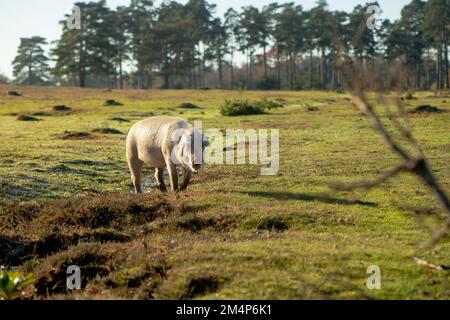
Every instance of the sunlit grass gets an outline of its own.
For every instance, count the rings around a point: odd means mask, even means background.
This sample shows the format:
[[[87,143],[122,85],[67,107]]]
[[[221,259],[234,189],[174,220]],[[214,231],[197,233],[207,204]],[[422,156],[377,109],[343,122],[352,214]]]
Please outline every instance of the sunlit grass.
[[[100,128],[110,128],[126,133],[134,122],[151,115],[168,115],[203,121],[203,128],[272,128],[280,130],[280,173],[275,176],[260,176],[260,166],[208,165],[196,176],[190,189],[185,193],[165,196],[170,210],[138,225],[124,218],[120,225],[95,227],[75,224],[29,228],[0,224],[0,237],[10,244],[21,242],[34,244],[52,235],[70,242],[70,246],[57,246],[54,252],[25,258],[21,267],[39,278],[47,275],[52,266],[61,268],[93,251],[91,258],[107,271],[94,273],[89,279],[90,288],[78,294],[83,298],[173,298],[310,299],[449,298],[449,272],[429,270],[417,264],[410,258],[430,235],[432,222],[419,223],[415,216],[419,212],[441,212],[436,201],[414,176],[406,175],[369,192],[328,194],[328,182],[370,179],[398,162],[396,156],[387,151],[380,137],[370,130],[369,123],[351,104],[347,95],[330,92],[265,92],[128,90],[107,92],[102,90],[67,88],[16,88],[0,86],[0,205],[5,208],[17,202],[44,201],[44,206],[55,207],[49,200],[84,195],[87,202],[97,203],[96,197],[106,197],[105,192],[115,192],[119,200],[131,191],[130,178],[125,157],[125,135],[94,132]],[[417,138],[446,191],[450,185],[450,112],[411,116]],[[222,117],[218,109],[226,99],[257,100],[263,98],[283,102],[284,107],[263,115]],[[420,104],[429,104],[450,111],[447,98],[424,92],[414,95],[420,99],[405,102],[409,110]],[[448,239],[420,255],[438,264],[450,264]],[[366,270],[369,265],[379,265],[382,272],[382,290],[372,290],[366,288]],[[68,113],[38,117],[40,121],[17,121],[17,115],[52,111],[53,105],[66,105],[72,108]],[[87,139],[62,139],[66,131],[90,134]],[[9,97],[6,92],[14,89],[24,93],[23,97]],[[103,106],[108,99],[118,100],[124,106]],[[153,189],[147,196],[152,202],[160,196]],[[192,103],[201,108],[181,108],[182,103]],[[98,232],[110,235],[102,242]],[[67,217],[80,217],[76,210]],[[117,241],[116,232],[125,237]],[[145,176],[154,175],[147,168]],[[58,211],[59,218],[65,211]]]

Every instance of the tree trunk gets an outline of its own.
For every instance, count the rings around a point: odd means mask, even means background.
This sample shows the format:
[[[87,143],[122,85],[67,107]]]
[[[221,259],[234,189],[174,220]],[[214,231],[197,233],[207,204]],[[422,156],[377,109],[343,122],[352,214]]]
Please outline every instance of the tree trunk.
[[[249,78],[249,88],[252,89],[253,89],[253,52],[250,52],[250,61]]]
[[[293,56],[292,63],[293,61],[292,72],[293,70],[292,77],[292,90],[296,89],[295,88],[295,84],[297,77],[297,62],[296,64],[297,57],[297,53],[295,52],[293,52]]]
[[[219,82],[220,89],[223,89],[223,75],[222,62],[222,58],[219,54],[218,60]]]
[[[289,55],[290,61],[289,60],[290,68],[290,75],[289,86],[291,91],[294,90],[294,75],[295,71],[294,70],[295,66],[294,59],[294,54],[292,51]]]
[[[246,61],[247,59],[246,64],[246,86],[248,89],[249,85],[249,63],[250,65],[249,58],[249,52],[247,48],[246,57]]]
[[[206,71],[205,73],[206,67],[206,58],[205,54],[206,50],[206,46],[204,43],[203,45],[202,60],[201,65],[202,63],[202,71],[201,86],[202,88],[206,87]]]
[[[233,64],[234,56],[234,51],[231,51],[231,55],[230,66],[231,67],[230,72],[231,73],[230,76],[230,89],[232,90],[234,86],[234,68]]]
[[[119,67],[119,88],[122,89],[123,89],[123,70],[122,59],[120,56]]]
[[[309,74],[310,90],[313,86],[313,51],[314,50],[310,49],[310,59]]]
[[[170,81],[169,58],[168,54],[167,49],[166,49],[164,65],[164,89],[170,89]]]
[[[444,43],[444,68],[445,76],[446,88],[449,89],[450,89],[450,83],[449,68],[448,49],[448,44],[446,40]]]
[[[286,67],[286,87],[289,91],[290,89],[290,55],[288,54],[287,53],[285,65]]]
[[[33,78],[32,71],[32,63],[33,59],[32,56],[32,52],[33,48],[30,48],[29,53],[28,70],[28,81],[29,85],[32,85],[33,83],[33,81],[32,76]]]
[[[321,76],[322,88],[324,88],[326,80],[325,77],[326,72],[325,67],[325,50],[323,47],[321,50]]]
[[[267,74],[268,76],[267,68],[268,70],[267,61],[267,57],[266,46],[263,47],[264,53],[264,79],[267,80]]]
[[[421,88],[421,64],[419,63],[417,63],[416,72],[416,88],[419,89]]]
[[[439,43],[437,53],[438,56],[437,59],[437,89],[439,90],[443,88],[442,79],[442,47]]]
[[[189,68],[188,81],[188,86],[191,90],[192,89],[193,83],[193,78],[192,80],[193,74],[193,68],[192,63]]]
[[[428,58],[425,65],[426,67],[426,87],[429,88],[430,84],[431,76],[430,72],[431,73],[430,63],[431,59],[430,49],[427,50],[428,54]]]
[[[83,40],[81,40],[80,45],[80,49],[79,76],[79,84],[81,88],[84,88],[86,85],[85,63],[85,50]]]
[[[277,77],[279,89],[281,90],[281,55],[280,50],[278,45],[277,48]]]

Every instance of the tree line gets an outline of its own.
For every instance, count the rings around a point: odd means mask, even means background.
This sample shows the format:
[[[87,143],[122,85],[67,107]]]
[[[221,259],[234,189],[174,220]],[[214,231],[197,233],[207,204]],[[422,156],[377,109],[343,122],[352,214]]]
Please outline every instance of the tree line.
[[[312,9],[306,10],[299,4],[293,3],[280,4],[275,2],[261,8],[247,6],[238,11],[231,7],[221,18],[215,15],[215,6],[204,0],[190,0],[184,5],[174,1],[165,1],[158,7],[150,0],[132,0],[128,6],[121,6],[112,11],[104,0],[96,2],[75,3],[81,10],[81,29],[70,30],[67,25],[68,14],[61,21],[62,33],[59,39],[51,44],[51,50],[46,54],[47,40],[41,37],[22,38],[17,56],[13,62],[15,82],[29,85],[44,84],[87,87],[180,89],[184,88],[263,89],[340,89],[342,85],[340,70],[337,66],[339,58],[337,43],[344,44],[370,88],[377,84],[387,88],[449,89],[449,68],[448,55],[450,11],[449,0],[413,0],[402,9],[400,18],[395,21],[383,20],[375,30],[365,26],[368,18],[367,8],[377,2],[357,5],[352,12],[330,11],[325,0],[318,0]]]

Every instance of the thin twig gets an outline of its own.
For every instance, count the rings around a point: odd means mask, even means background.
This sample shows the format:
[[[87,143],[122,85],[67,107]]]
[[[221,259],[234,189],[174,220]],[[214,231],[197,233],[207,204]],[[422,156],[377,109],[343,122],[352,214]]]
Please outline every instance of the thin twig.
[[[363,81],[356,71],[353,60],[349,57],[346,45],[338,40],[337,45],[340,54],[339,63],[339,67],[343,67],[343,81],[344,85],[351,94],[353,98],[353,102],[366,116],[373,123],[373,129],[381,135],[386,143],[394,153],[398,154],[403,160],[399,165],[387,171],[379,177],[371,181],[365,181],[348,184],[337,183],[331,187],[336,190],[344,190],[348,191],[360,188],[369,189],[377,186],[404,171],[408,171],[418,176],[422,181],[434,194],[448,215],[446,221],[441,229],[435,232],[430,244],[434,245],[441,239],[448,234],[450,227],[450,203],[449,199],[435,177],[421,149],[413,135],[407,115],[401,102],[396,103],[399,116],[403,117],[405,125],[399,122],[397,115],[392,116],[393,123],[396,128],[414,150],[416,155],[412,156],[405,147],[395,140],[393,135],[388,131],[383,122],[366,96],[363,86]],[[366,27],[362,24],[358,30],[353,40],[353,47],[358,43]],[[388,106],[387,111],[392,115]]]
[[[355,182],[349,184],[339,183],[335,183],[331,185],[331,188],[336,191],[351,191],[357,189],[363,189],[368,190],[378,186],[383,183],[394,177],[400,173],[404,171],[410,170],[412,164],[406,163],[401,164],[388,170],[380,176],[372,180],[363,181]]]
[[[445,266],[439,266],[431,263],[425,260],[418,257],[413,257],[413,259],[417,264],[428,267],[432,269],[441,271],[445,270],[449,270],[449,268]]]

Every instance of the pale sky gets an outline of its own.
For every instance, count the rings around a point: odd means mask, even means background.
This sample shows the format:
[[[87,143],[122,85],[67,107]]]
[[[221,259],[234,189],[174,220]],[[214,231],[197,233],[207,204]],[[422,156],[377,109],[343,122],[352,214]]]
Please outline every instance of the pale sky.
[[[66,14],[71,12],[72,4],[78,1],[70,0],[0,0],[0,72],[12,78],[12,69],[11,64],[17,52],[21,37],[41,36],[47,38],[48,42],[59,39],[61,31],[61,27],[58,23]],[[315,5],[316,0],[240,0],[209,0],[209,3],[213,3],[217,4],[217,14],[221,16],[225,13],[228,8],[232,7],[237,10],[243,6],[252,5],[260,7],[273,2],[283,3],[286,2],[294,2],[302,5],[304,9],[308,10]],[[384,14],[379,18],[394,20],[399,18],[401,9],[403,6],[410,2],[410,0],[377,0]],[[329,6],[331,10],[339,10],[350,11],[358,4],[364,4],[371,1],[349,0],[328,0]],[[107,0],[108,5],[114,8],[120,5],[128,5],[131,0]],[[178,2],[186,3],[186,0],[179,0]],[[162,2],[157,0],[156,3]]]

